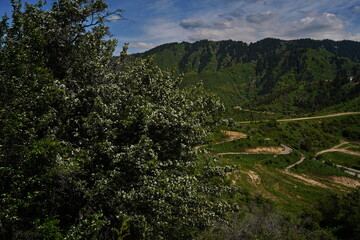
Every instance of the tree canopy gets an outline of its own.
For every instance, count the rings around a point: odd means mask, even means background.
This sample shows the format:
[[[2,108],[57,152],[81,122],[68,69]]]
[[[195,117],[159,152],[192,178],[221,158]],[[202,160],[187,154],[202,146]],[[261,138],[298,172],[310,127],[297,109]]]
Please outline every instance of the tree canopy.
[[[28,4],[22,5],[21,0],[12,0],[13,12],[10,19],[4,16],[0,24],[0,234],[2,239],[191,239],[196,229],[203,229],[217,219],[229,207],[226,203],[216,199],[222,192],[223,187],[211,183],[211,178],[217,178],[220,184],[225,170],[214,166],[210,160],[199,162],[194,153],[193,147],[203,141],[209,130],[219,119],[223,108],[218,99],[202,90],[200,86],[179,90],[178,85],[180,80],[159,69],[151,59],[131,61],[114,60],[112,56],[117,41],[107,38],[109,30],[105,23],[112,14],[122,14],[121,9],[110,13],[104,0],[54,0],[50,9],[44,8],[44,0],[34,5]]]

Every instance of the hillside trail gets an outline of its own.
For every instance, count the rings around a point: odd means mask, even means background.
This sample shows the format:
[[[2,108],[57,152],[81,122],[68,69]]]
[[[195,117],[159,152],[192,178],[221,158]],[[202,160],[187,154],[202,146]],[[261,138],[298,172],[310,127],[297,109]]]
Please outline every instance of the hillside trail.
[[[344,148],[339,148],[342,146],[346,144],[349,144],[349,142],[343,141],[341,143],[329,149],[323,150],[316,153],[315,156],[316,157],[322,154],[332,152],[340,152],[351,155],[360,156],[360,152],[357,152],[346,149],[351,146],[349,146]],[[336,167],[344,169],[346,173],[351,174],[351,175],[360,177],[360,172],[359,170],[343,166],[343,165],[336,164]]]
[[[227,137],[225,140],[213,143],[213,145],[215,145],[220,144],[237,140],[242,138],[246,138],[249,136],[246,134],[241,132],[225,130],[221,130],[221,132],[228,136]],[[196,146],[193,148],[195,151],[202,147],[205,147],[209,145],[210,144],[205,144],[203,145]]]
[[[290,172],[286,170],[285,170],[280,171],[280,172],[288,175],[298,179],[304,182],[309,185],[315,186],[323,188],[325,188],[329,189],[330,187],[313,179],[306,175],[302,174],[298,174]]]
[[[283,144],[280,145],[283,147],[262,147],[248,148],[243,152],[225,152],[216,154],[216,156],[244,154],[274,154],[285,155],[290,154],[293,150],[289,147]],[[241,132],[225,130],[221,130],[221,132],[228,136],[225,140],[213,143],[213,145],[215,145],[233,141],[244,138],[246,138],[249,136],[246,134]],[[203,145],[195,146],[194,149],[196,152],[199,148],[208,146],[210,144],[205,144]]]
[[[288,171],[292,168],[300,164],[305,160],[305,156],[302,154],[301,153],[301,157],[299,161],[298,161],[293,164],[292,164],[285,168],[285,171]]]
[[[289,147],[283,144],[280,145],[283,147],[262,147],[248,148],[243,152],[225,152],[216,154],[216,156],[233,155],[239,155],[258,154],[268,154],[285,155],[289,154],[293,151],[292,148]]]
[[[347,147],[343,148],[338,148],[341,147],[343,145],[350,143],[348,142],[344,142],[340,143],[340,144],[333,147],[329,149],[323,150],[315,154],[315,158],[316,157],[322,154],[330,152],[341,152],[347,154],[356,156],[360,156],[360,152],[352,151],[347,149]]]
[[[331,114],[321,116],[305,117],[297,118],[285,119],[281,119],[277,120],[277,122],[281,122],[298,121],[306,120],[317,119],[327,118],[341,116],[351,115],[355,115],[360,114],[360,112],[345,112],[341,113]],[[247,123],[251,123],[253,121],[240,121],[242,122],[237,122],[235,123],[243,124]]]

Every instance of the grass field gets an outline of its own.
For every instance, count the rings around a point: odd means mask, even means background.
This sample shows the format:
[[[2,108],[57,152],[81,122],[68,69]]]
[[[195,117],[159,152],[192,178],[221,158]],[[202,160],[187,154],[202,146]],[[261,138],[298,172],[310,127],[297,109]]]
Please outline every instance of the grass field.
[[[342,136],[342,129],[353,126],[360,122],[360,116],[343,116],[333,118],[308,120],[295,122],[278,122],[274,119],[267,121],[245,124],[239,124],[219,127],[208,140],[209,145],[205,147],[210,155],[228,152],[242,152],[247,148],[265,147],[270,146],[278,147],[284,144],[292,148],[293,152],[287,155],[273,154],[253,154],[223,155],[219,156],[221,165],[231,165],[235,170],[228,174],[229,182],[238,188],[254,195],[261,195],[276,202],[280,207],[290,211],[300,212],[307,208],[312,209],[318,200],[329,193],[347,192],[360,185],[360,181],[356,178],[335,167],[334,163],[350,167],[360,167],[360,161],[358,157],[334,153],[328,153],[319,156],[326,158],[324,162],[312,159],[316,152],[333,147],[343,141],[350,141]],[[243,132],[250,137],[227,142],[219,143],[221,141],[226,141],[227,137],[220,129]],[[353,142],[340,146],[349,150],[359,151],[360,144]],[[302,155],[306,157],[305,161],[287,171],[283,170],[288,166],[300,160]]]
[[[320,155],[320,159],[331,163],[336,164],[342,165],[346,167],[353,168],[359,170],[360,170],[360,156],[356,156],[343,153],[339,152],[330,152],[328,153],[327,153]]]
[[[271,140],[258,139],[254,138],[251,138],[247,139],[240,139],[229,142],[225,142],[220,144],[209,144],[208,149],[213,153],[235,152],[241,152],[245,151],[245,149],[249,148],[260,147],[258,146],[267,147],[280,147],[277,143]]]
[[[331,176],[345,176],[349,177],[351,176],[330,164],[324,163],[320,161],[311,159],[306,159],[303,163],[295,167],[294,167],[293,171],[296,173],[303,174],[310,174],[316,176],[324,176],[322,177]]]
[[[357,143],[353,142],[351,143],[350,143],[348,148],[347,149],[351,151],[353,151],[360,152],[360,143]]]
[[[228,175],[233,185],[237,186],[244,191],[250,192],[255,195],[259,194],[267,198],[274,200],[278,205],[287,210],[298,212],[302,211],[306,208],[312,208],[315,203],[324,195],[333,192],[337,192],[344,187],[340,187],[325,178],[311,176],[312,181],[307,182],[301,179],[294,177],[299,175],[286,172],[281,168],[290,162],[286,161],[285,156],[263,155],[230,155],[221,158],[221,164],[235,166],[235,171],[234,171]],[[298,155],[294,153],[291,162],[298,160]],[[310,177],[306,175],[301,175],[301,177],[305,179]],[[268,163],[272,160],[272,164]]]

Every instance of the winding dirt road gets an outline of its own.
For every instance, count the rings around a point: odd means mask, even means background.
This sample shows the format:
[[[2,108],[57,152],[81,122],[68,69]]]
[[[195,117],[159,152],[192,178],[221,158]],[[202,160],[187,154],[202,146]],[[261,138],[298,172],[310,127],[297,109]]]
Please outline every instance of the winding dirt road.
[[[346,144],[348,144],[350,143],[345,141],[329,149],[323,150],[319,152],[316,153],[315,156],[316,157],[322,154],[330,152],[340,152],[351,155],[360,156],[360,152],[351,151],[347,149],[349,147],[341,148],[340,147]],[[336,164],[336,167],[343,169],[344,169],[345,172],[354,176],[356,176],[360,177],[360,172],[359,170],[343,166],[343,165]]]
[[[227,139],[214,143],[213,144],[213,145],[222,144],[222,143],[234,141],[239,139],[248,137],[248,135],[244,133],[234,131],[222,130],[220,131],[226,135],[227,135]],[[193,149],[196,151],[201,148],[204,147],[208,146],[210,144],[205,144],[203,145],[195,146]]]
[[[321,116],[305,117],[298,118],[286,119],[281,119],[277,120],[277,122],[281,122],[298,121],[306,120],[317,119],[328,118],[341,116],[350,115],[355,115],[360,114],[360,112],[342,112],[344,113],[340,113],[325,115]],[[244,124],[253,122],[255,121],[243,121],[239,122],[237,122],[235,123]]]
[[[350,143],[348,142],[344,141],[339,144],[329,149],[323,150],[319,152],[316,153],[315,156],[316,157],[322,154],[329,152],[334,152],[340,150],[339,147],[340,147],[344,145]]]
[[[278,154],[283,155],[290,154],[293,150],[289,147],[283,144],[280,145],[283,147],[261,147],[249,148],[247,149],[243,152],[225,152],[216,154],[216,156],[231,155],[252,154]],[[227,135],[227,139],[225,140],[214,143],[215,145],[233,141],[243,138],[247,138],[248,136],[247,134],[235,131],[221,130],[221,132]],[[203,145],[195,146],[194,149],[196,151],[203,147],[205,147],[209,145],[210,144],[205,144]]]
[[[315,154],[315,158],[316,157],[319,155],[330,152],[340,152],[351,155],[360,156],[360,152],[357,152],[349,150],[346,148],[338,148],[344,145],[350,143],[348,142],[343,142],[341,143],[340,144],[333,147],[332,148],[321,151]]]
[[[280,147],[259,147],[246,149],[244,152],[225,152],[216,154],[216,156],[231,155],[240,155],[259,154],[268,154],[285,155],[290,154],[293,150],[289,147],[283,144],[281,144],[282,148]]]
[[[305,157],[302,153],[301,155],[301,159],[293,164],[292,164],[285,168],[285,171],[288,171],[292,168],[300,164],[305,160]]]

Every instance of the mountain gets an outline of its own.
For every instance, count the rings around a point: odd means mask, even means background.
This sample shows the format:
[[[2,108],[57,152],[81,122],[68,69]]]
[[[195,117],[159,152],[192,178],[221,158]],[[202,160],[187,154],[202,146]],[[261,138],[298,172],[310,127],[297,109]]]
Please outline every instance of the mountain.
[[[193,43],[170,43],[159,46],[136,56],[141,58],[152,56],[161,68],[184,74],[183,86],[203,82],[204,87],[217,94],[222,100],[229,110],[233,111],[233,108],[272,112],[287,114],[314,112],[338,107],[353,111],[358,107],[360,92],[360,42],[350,41],[315,40],[307,39],[294,40],[288,41],[268,38],[257,42],[248,44],[240,41],[214,41],[204,40]]]

